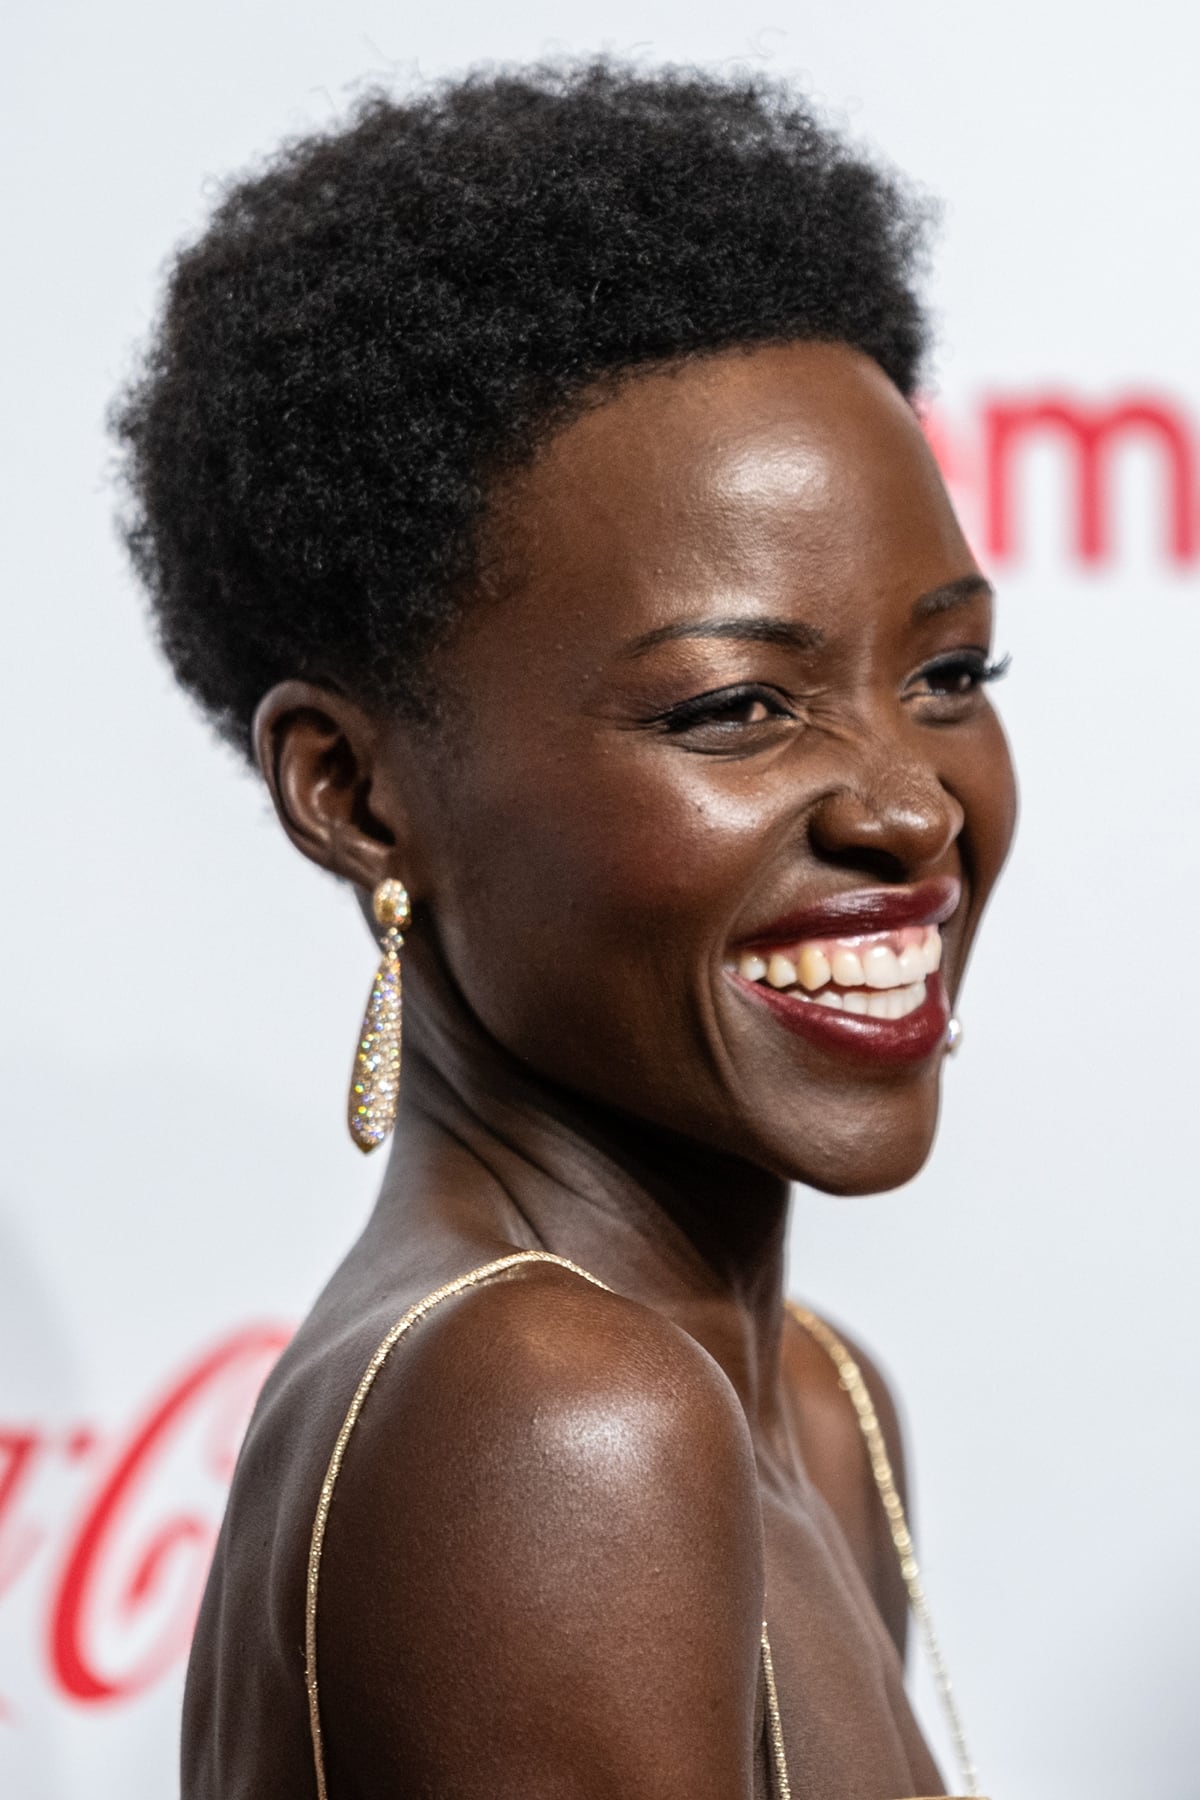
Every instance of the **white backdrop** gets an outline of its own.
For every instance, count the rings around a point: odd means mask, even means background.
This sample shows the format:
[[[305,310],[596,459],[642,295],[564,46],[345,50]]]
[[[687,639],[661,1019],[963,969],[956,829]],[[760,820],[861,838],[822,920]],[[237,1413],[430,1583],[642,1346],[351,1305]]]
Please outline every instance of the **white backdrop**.
[[[517,17],[477,0],[410,9],[371,0],[43,0],[11,14],[6,35],[3,727],[7,733],[0,1182],[0,1792],[6,1800],[156,1800],[173,1789],[183,1639],[247,1395],[368,1208],[377,1177],[343,1137],[342,1091],[371,948],[346,899],[285,848],[253,783],[212,747],[152,654],[111,530],[102,413],[150,316],[164,253],[203,216],[215,175],[340,110],[363,80],[442,72],[478,59],[605,47],[714,64],[751,60],[785,73],[948,202],[937,272],[939,437],[969,527],[992,560],[1014,672],[1001,699],[1022,769],[1025,808],[1018,850],[967,984],[965,1036],[933,1165],[906,1193],[868,1201],[798,1201],[792,1285],[876,1346],[906,1399],[927,1575],[987,1787],[1000,1800],[1196,1800],[1200,1793],[1200,1580],[1195,1052],[1200,960],[1190,940],[1200,868],[1196,674],[1200,661],[1200,258],[1195,241],[1200,23],[1188,0],[1154,0],[1106,14],[1089,0],[1007,0],[1003,8],[925,0],[818,0],[780,12],[699,0],[527,0]]]

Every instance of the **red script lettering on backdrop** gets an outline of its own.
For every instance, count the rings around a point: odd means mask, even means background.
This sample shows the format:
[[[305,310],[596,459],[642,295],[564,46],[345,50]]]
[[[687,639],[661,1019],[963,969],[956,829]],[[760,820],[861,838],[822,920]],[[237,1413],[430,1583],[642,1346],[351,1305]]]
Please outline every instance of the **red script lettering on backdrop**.
[[[128,1700],[152,1686],[186,1653],[241,1437],[260,1386],[291,1333],[283,1326],[266,1324],[237,1329],[175,1375],[125,1434],[107,1444],[88,1428],[0,1427],[0,1609],[18,1587],[40,1574],[47,1585],[34,1612],[44,1623],[48,1676],[63,1697],[80,1704]],[[81,1476],[63,1483],[64,1466]]]

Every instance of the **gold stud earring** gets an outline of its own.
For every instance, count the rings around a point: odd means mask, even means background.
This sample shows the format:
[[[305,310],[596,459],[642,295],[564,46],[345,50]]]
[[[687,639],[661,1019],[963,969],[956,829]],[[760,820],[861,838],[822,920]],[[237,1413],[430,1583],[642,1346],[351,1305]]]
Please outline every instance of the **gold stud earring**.
[[[355,1056],[348,1101],[348,1124],[353,1141],[366,1154],[384,1141],[393,1128],[397,1110],[401,1053],[401,970],[399,953],[403,943],[402,930],[409,923],[411,912],[408,893],[400,881],[389,877],[379,883],[373,894],[374,917],[383,930],[381,941],[382,956],[370,991]]]

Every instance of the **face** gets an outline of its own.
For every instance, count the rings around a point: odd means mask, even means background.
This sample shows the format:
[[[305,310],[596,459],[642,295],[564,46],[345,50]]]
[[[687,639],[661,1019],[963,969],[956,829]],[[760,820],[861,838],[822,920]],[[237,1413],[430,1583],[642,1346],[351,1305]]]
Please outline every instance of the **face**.
[[[978,921],[1010,844],[1015,794],[1006,743],[985,691],[991,648],[991,600],[912,412],[874,363],[842,346],[793,345],[717,355],[673,371],[637,377],[560,432],[506,496],[499,514],[517,579],[505,597],[480,603],[445,655],[445,675],[458,699],[452,750],[414,767],[407,735],[383,744],[407,790],[425,956],[439,956],[488,1033],[525,1063],[582,1096],[829,1192],[876,1191],[912,1177],[933,1141],[946,1023]]]

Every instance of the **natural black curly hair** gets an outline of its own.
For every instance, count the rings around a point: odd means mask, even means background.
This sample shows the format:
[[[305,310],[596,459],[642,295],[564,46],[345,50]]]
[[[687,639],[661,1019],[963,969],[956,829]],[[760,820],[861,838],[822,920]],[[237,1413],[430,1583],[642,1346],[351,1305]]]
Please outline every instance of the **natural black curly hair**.
[[[927,333],[913,281],[922,261],[928,208],[848,146],[784,86],[756,75],[722,78],[669,68],[647,72],[601,61],[469,76],[402,100],[372,94],[343,127],[286,145],[263,170],[230,186],[202,236],[174,261],[161,320],[140,372],[114,411],[128,494],[124,531],[174,671],[228,739],[248,754],[252,712],[266,689],[289,674],[327,681],[367,703],[429,716],[425,656],[451,626],[478,572],[485,504],[498,476],[529,460],[548,432],[601,383],[632,369],[757,341],[840,340],[871,355],[905,396],[913,395]]]

